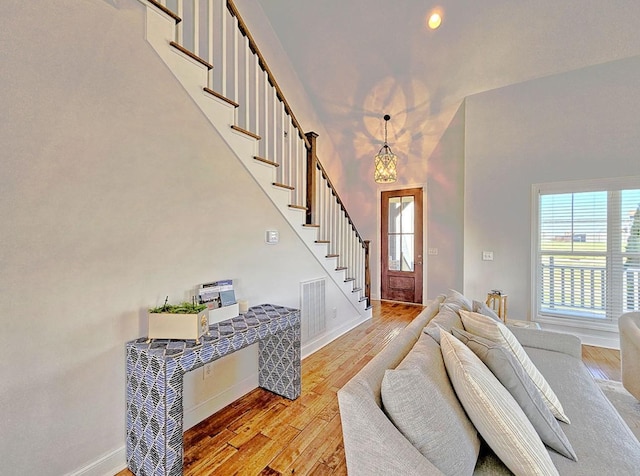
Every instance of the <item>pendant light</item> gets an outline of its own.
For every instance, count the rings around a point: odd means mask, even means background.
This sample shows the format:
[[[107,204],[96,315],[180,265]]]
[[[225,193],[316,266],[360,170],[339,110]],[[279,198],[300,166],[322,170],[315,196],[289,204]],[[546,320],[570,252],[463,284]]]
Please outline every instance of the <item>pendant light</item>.
[[[375,165],[374,178],[376,183],[391,183],[396,181],[397,177],[396,164],[397,166],[397,156],[393,154],[387,142],[387,124],[391,117],[388,114],[383,117],[385,122],[384,133],[384,144],[375,157]]]

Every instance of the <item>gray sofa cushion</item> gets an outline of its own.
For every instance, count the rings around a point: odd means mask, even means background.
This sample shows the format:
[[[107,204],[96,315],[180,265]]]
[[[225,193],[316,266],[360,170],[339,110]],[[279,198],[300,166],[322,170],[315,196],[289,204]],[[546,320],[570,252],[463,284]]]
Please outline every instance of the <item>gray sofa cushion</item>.
[[[381,408],[381,383],[386,369],[394,368],[399,364],[414,345],[428,321],[438,312],[440,300],[435,300],[412,321],[412,322],[366,365],[363,369],[338,391],[338,396],[347,466],[349,476],[383,476],[392,474],[413,475],[442,475],[440,471],[411,444],[393,424]]]
[[[471,311],[473,307],[472,301],[456,290],[450,289],[445,298],[442,304],[447,304],[451,305],[456,308]]]
[[[438,344],[429,335],[423,334],[410,352],[397,368],[386,370],[381,386],[383,407],[395,425],[419,451],[433,463],[439,470],[448,475],[471,474],[476,464],[480,443],[476,430],[466,415],[455,394],[449,380]]]
[[[582,359],[582,344],[579,338],[573,335],[551,331],[534,329],[533,328],[513,327],[506,325],[523,347],[540,349],[563,353],[574,357],[580,360]]]
[[[472,304],[473,306],[472,311],[485,315],[494,319],[497,321],[502,322],[502,320],[493,309],[492,309],[484,302],[473,300]]]
[[[544,443],[566,457],[576,460],[576,454],[558,422],[546,405],[539,391],[520,363],[515,358],[512,353],[505,349],[501,345],[458,329],[452,329],[453,335],[470,348],[492,372],[510,393],[518,403]]]
[[[626,424],[592,378],[587,368],[581,360],[562,353],[533,348],[525,348],[531,359],[548,381],[564,404],[565,411],[571,420],[571,424],[560,424],[571,443],[578,458],[578,463],[574,462],[552,451],[551,458],[561,475],[638,475],[640,470],[640,444]]]
[[[440,305],[440,310],[428,324],[424,329],[424,332],[432,337],[438,344],[440,341],[440,330],[441,328],[450,333],[452,328],[456,328],[462,330],[464,329],[459,312],[459,308],[452,305],[444,303]]]

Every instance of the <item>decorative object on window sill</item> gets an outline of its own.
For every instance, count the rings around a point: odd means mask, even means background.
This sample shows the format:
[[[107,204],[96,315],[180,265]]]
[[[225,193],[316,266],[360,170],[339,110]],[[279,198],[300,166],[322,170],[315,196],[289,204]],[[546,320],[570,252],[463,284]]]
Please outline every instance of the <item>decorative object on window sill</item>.
[[[384,144],[375,157],[375,165],[374,178],[376,183],[391,183],[396,181],[397,177],[396,164],[397,166],[397,156],[393,154],[387,142],[387,124],[391,117],[388,114],[384,116],[385,125]]]

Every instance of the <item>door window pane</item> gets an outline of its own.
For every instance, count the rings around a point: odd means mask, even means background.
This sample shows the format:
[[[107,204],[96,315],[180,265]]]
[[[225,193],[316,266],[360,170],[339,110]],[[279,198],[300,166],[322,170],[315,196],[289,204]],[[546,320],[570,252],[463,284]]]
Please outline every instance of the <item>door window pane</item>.
[[[402,204],[401,221],[402,227],[401,232],[404,234],[414,234],[414,197],[402,197]]]
[[[413,254],[414,246],[414,235],[402,235],[402,239],[401,270],[403,271],[414,272],[414,252]]]
[[[401,271],[414,272],[414,229],[415,209],[413,196],[405,196],[403,197],[393,197],[389,199],[388,208],[388,231],[389,255],[388,268],[392,271]]]
[[[401,267],[401,259],[400,242],[399,235],[389,235],[388,241],[389,245],[389,249],[388,251],[389,255],[388,266],[390,271],[400,271]]]
[[[388,234],[394,234],[401,233],[401,223],[402,201],[401,197],[393,197],[389,199],[388,218],[389,216]]]

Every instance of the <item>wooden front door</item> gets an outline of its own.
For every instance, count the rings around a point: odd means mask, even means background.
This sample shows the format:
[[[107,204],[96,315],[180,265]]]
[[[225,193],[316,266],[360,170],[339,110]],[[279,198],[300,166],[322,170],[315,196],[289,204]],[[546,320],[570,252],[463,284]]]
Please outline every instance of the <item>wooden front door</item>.
[[[423,192],[421,188],[392,191],[384,191],[381,195],[381,299],[390,300],[415,303],[422,303],[423,269]]]

